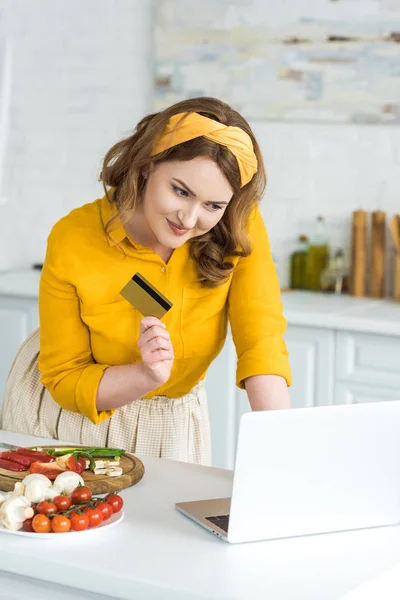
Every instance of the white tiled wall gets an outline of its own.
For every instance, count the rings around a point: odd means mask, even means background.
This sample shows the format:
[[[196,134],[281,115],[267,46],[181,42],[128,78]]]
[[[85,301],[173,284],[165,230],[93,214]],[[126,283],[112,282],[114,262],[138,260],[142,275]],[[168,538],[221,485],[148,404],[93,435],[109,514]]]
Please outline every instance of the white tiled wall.
[[[19,266],[42,260],[48,231],[57,219],[74,207],[92,200],[102,192],[97,180],[101,159],[108,147],[132,128],[140,117],[150,110],[151,66],[151,0],[0,0],[0,36],[7,34],[13,38],[14,59],[11,128],[2,193],[11,198],[7,206],[0,206],[0,268]],[[263,208],[283,284],[287,282],[287,258],[299,233],[307,233],[316,214],[326,215],[331,241],[336,245],[347,245],[349,240],[350,213],[356,208],[377,209],[400,212],[400,127],[380,126],[264,123],[252,123],[262,145],[269,174],[269,185]]]

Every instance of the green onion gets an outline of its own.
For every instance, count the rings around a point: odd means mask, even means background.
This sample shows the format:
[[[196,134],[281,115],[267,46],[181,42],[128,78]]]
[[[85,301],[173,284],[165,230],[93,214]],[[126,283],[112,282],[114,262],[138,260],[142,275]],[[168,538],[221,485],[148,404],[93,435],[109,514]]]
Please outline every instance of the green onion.
[[[72,448],[50,449],[43,449],[44,452],[52,456],[56,457],[63,456],[67,454],[83,453],[87,454],[86,458],[90,459],[102,457],[110,457],[118,459],[125,453],[125,449],[111,448],[101,448],[79,447],[70,447]]]

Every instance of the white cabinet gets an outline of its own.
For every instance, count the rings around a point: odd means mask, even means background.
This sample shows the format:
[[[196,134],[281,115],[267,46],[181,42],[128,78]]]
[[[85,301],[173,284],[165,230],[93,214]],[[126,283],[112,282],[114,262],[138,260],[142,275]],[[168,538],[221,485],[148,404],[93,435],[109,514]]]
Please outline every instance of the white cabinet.
[[[335,366],[334,362],[335,350],[335,335],[334,330],[290,325],[285,336],[290,358],[293,381],[293,385],[290,390],[292,405],[296,408],[311,406],[332,404]],[[233,468],[240,416],[251,409],[246,392],[235,387],[236,363],[236,354],[232,340],[229,335],[226,344],[220,355],[210,367],[207,377],[207,391],[210,413],[213,454],[213,465],[218,467]]]
[[[347,297],[338,299],[321,295],[297,295],[293,293],[285,299],[292,304],[287,316],[289,323],[285,338],[289,353],[293,380],[293,384],[290,390],[292,405],[296,408],[324,405],[393,400],[400,400],[400,328],[395,326],[400,320],[400,305],[367,302],[360,307],[354,299]],[[214,467],[233,468],[240,416],[250,409],[246,392],[235,387],[236,365],[236,352],[229,334],[225,347],[208,371],[206,383],[210,415]],[[24,278],[19,274],[15,274],[15,279],[0,291],[0,404],[9,368],[20,346],[32,331],[38,327],[37,300],[35,291],[38,287],[38,274],[27,274],[25,281],[30,278],[31,297],[20,291]],[[381,321],[377,321],[376,315],[366,318],[366,309],[378,311]],[[335,317],[335,309],[344,311],[340,319]],[[349,319],[349,310],[353,310],[353,317]],[[359,312],[359,321],[354,320]]]
[[[400,337],[367,333],[340,331],[337,335],[337,347],[336,378],[341,381],[351,382],[400,390]]]
[[[335,386],[335,404],[348,404],[394,400],[400,400],[400,389],[391,389],[380,386],[372,386],[365,384],[358,384],[337,382]]]
[[[335,335],[333,330],[289,325],[285,337],[290,359],[293,383],[290,392],[291,399],[293,407],[298,408],[332,404],[333,400],[334,367]]]
[[[390,400],[400,400],[400,337],[367,333],[341,331],[336,333],[337,339],[337,349],[335,399],[335,404],[344,404]]]
[[[227,341],[220,354],[208,370],[206,381],[206,385],[211,427],[212,461],[213,466],[230,469],[234,462],[234,455],[236,443],[238,415],[237,417],[238,403],[236,397],[235,377],[236,373],[236,355],[232,339],[229,335]]]
[[[32,331],[38,327],[38,316],[37,299],[21,298],[10,296],[0,296],[0,329],[1,333],[0,344],[0,404],[2,403],[6,380],[15,355],[22,344]]]

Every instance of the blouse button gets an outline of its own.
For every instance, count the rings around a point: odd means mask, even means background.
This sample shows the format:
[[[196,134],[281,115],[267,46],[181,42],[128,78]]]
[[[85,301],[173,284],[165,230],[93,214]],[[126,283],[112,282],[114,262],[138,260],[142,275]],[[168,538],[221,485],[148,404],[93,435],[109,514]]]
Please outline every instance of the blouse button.
[[[164,267],[162,267],[161,270],[161,272],[165,273],[166,272],[166,268]]]

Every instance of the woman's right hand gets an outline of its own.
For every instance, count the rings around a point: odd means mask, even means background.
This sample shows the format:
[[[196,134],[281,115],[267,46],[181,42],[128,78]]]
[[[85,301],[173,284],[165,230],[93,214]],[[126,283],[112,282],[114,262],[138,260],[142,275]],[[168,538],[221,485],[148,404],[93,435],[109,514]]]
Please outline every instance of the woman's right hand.
[[[165,325],[156,317],[144,317],[140,323],[140,335],[138,340],[138,344],[142,358],[142,366],[145,374],[155,386],[153,387],[158,387],[168,381],[171,372],[174,356],[170,335],[166,329]]]

